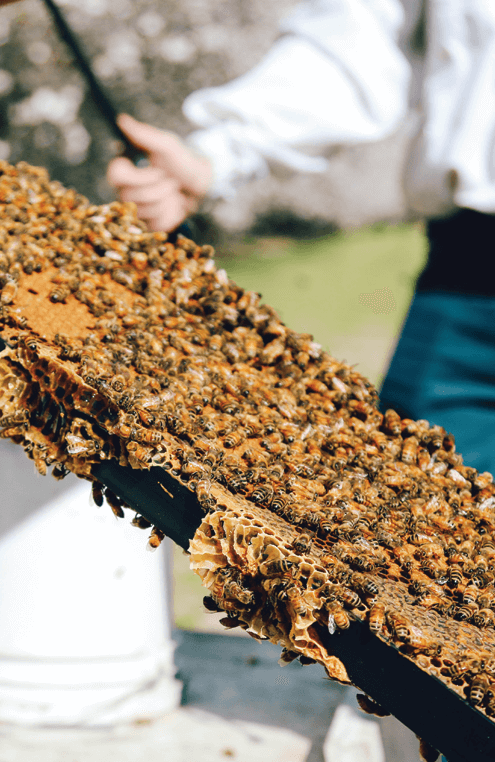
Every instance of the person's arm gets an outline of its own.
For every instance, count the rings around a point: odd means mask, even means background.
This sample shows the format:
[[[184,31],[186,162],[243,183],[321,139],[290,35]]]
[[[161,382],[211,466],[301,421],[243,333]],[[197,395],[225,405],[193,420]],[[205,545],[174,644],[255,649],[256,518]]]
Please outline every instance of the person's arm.
[[[407,109],[410,66],[396,44],[403,18],[402,5],[395,0],[313,0],[298,6],[280,27],[284,34],[254,69],[224,86],[200,90],[186,98],[183,109],[190,121],[201,129],[189,136],[188,141],[212,162],[215,180],[209,194],[224,197],[234,195],[237,185],[251,178],[268,174],[268,163],[271,159],[298,171],[315,172],[325,171],[327,163],[321,154],[330,147],[377,141],[392,133],[398,126]]]
[[[410,68],[395,43],[402,20],[402,8],[398,0],[313,0],[300,5],[282,25],[283,36],[253,70],[226,85],[201,90],[189,96],[184,103],[184,113],[200,130],[194,131],[187,141],[198,153],[192,152],[171,135],[125,119],[120,125],[133,141],[150,153],[151,167],[138,170],[124,159],[114,160],[109,167],[108,180],[119,189],[123,199],[137,201],[139,214],[152,226],[171,229],[196,207],[206,192],[213,197],[230,197],[241,182],[268,174],[268,161],[277,161],[299,171],[323,172],[328,164],[320,154],[331,146],[379,140],[395,130],[406,110]]]

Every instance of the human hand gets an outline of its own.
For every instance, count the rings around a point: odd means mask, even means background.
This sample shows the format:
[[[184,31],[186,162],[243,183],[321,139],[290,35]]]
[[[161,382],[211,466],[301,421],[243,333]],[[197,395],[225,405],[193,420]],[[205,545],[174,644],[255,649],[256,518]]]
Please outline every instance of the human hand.
[[[147,153],[150,163],[148,167],[141,168],[134,166],[130,160],[124,157],[117,157],[110,162],[107,172],[107,181],[116,188],[122,201],[136,203],[139,217],[148,223],[148,227],[152,230],[173,231],[191,214],[195,212],[207,191],[212,179],[212,169],[209,160],[198,156],[181,141],[174,133],[163,131],[134,119],[128,115],[124,114],[118,117],[118,125],[134,145]]]
[[[0,0],[0,7],[5,5],[13,3],[19,1],[17,0]]]

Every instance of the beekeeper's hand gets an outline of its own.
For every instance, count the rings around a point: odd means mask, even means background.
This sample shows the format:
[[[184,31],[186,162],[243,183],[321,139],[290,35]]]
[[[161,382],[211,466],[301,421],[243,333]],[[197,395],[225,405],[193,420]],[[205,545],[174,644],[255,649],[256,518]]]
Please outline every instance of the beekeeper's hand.
[[[148,155],[150,165],[142,168],[137,167],[127,158],[119,157],[112,160],[108,166],[107,175],[108,182],[117,189],[121,200],[125,202],[134,201],[137,206],[138,216],[146,222],[151,230],[173,231],[190,215],[196,211],[207,191],[212,179],[212,169],[209,161],[197,155],[182,142],[174,133],[163,131],[138,121],[126,114],[118,117],[119,126],[133,144]]]

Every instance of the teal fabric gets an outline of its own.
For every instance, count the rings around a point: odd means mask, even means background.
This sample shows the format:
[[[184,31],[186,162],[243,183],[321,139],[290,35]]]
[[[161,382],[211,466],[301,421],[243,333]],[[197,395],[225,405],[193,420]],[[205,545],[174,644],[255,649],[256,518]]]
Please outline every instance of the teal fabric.
[[[381,409],[394,408],[404,417],[428,419],[433,424],[439,424],[455,436],[457,450],[462,453],[465,464],[483,471],[495,472],[495,298],[488,296],[463,295],[425,292],[416,294],[413,301],[381,392]]]

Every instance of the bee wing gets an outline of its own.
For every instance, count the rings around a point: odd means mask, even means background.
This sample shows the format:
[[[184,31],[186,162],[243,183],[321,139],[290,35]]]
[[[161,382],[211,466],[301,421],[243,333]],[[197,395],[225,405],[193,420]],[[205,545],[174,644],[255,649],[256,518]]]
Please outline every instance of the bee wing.
[[[329,613],[328,620],[328,630],[331,635],[335,634],[337,627],[333,613]]]

